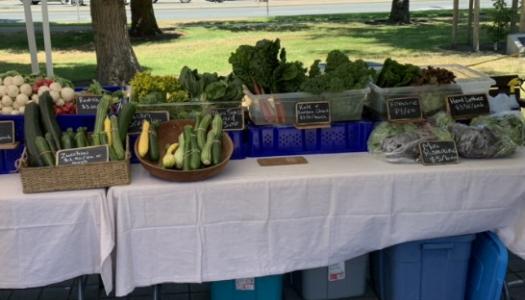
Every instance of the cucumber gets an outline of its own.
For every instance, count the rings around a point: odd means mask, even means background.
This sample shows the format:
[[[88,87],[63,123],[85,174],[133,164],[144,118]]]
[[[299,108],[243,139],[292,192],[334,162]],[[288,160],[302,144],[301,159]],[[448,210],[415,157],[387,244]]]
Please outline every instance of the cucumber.
[[[105,119],[112,100],[112,96],[104,95],[97,106],[96,121],[95,119],[94,133],[97,134],[103,131],[103,125],[104,119]]]
[[[210,124],[212,120],[212,116],[210,114],[206,114],[200,123],[198,128],[197,131],[197,141],[200,149],[202,149],[204,146],[206,142],[206,133]]]
[[[39,152],[39,154],[41,158],[46,166],[53,166],[55,165],[55,161],[50,148],[47,142],[44,137],[38,135],[35,139],[35,143]]]
[[[88,145],[86,134],[86,128],[84,127],[79,127],[75,135],[75,139],[76,147],[82,148],[83,147],[87,147]]]
[[[187,124],[184,128],[184,135],[183,164],[183,170],[190,170],[190,162],[191,152],[192,148],[191,137],[193,134],[193,130],[192,126],[188,125]]]
[[[212,162],[212,148],[215,138],[214,132],[210,130],[207,135],[207,139],[205,144],[203,148],[202,147],[201,157],[201,161],[203,165],[207,166],[211,164]]]
[[[131,122],[136,111],[136,105],[133,103],[129,102],[121,106],[118,118],[118,124],[119,134],[121,141],[125,141],[126,139],[127,134],[129,126]]]
[[[97,136],[100,141],[101,145],[108,145],[108,137],[106,133],[104,132],[100,132]]]
[[[149,129],[149,156],[150,160],[155,162],[159,160],[160,154],[158,142],[158,136],[157,132],[158,126],[159,124],[156,122],[152,122],[152,124]]]
[[[54,147],[54,142],[50,132],[47,132],[44,137],[45,137],[46,141],[48,144],[54,156],[57,150],[55,146]]]
[[[51,133],[56,149],[61,149],[61,136],[62,134],[54,113],[53,107],[54,103],[50,93],[46,91],[39,98],[39,105],[42,122],[46,131]]]
[[[119,160],[124,160],[125,158],[125,153],[122,141],[120,138],[118,126],[118,120],[116,116],[112,115],[110,118],[112,130],[113,142],[111,146],[115,152],[118,161]]]
[[[25,106],[24,117],[24,133],[26,146],[28,154],[29,164],[31,166],[37,167],[44,166],[44,163],[40,157],[38,150],[35,143],[36,136],[42,136],[42,132],[40,126],[40,113],[39,108],[37,103],[31,102]]]
[[[215,136],[215,140],[213,141],[212,150],[212,161],[213,165],[219,164],[222,160],[222,134]]]
[[[61,139],[61,149],[71,149],[73,148],[73,144],[72,139],[71,139],[69,134],[65,133],[63,133]]]
[[[72,139],[76,138],[75,137],[75,131],[74,133],[73,128],[70,127],[69,129],[68,127],[66,131],[67,133],[70,137]]]
[[[197,138],[195,132],[193,132],[190,137],[191,141],[190,162],[190,169],[193,170],[199,169],[201,165],[201,152],[197,142]]]

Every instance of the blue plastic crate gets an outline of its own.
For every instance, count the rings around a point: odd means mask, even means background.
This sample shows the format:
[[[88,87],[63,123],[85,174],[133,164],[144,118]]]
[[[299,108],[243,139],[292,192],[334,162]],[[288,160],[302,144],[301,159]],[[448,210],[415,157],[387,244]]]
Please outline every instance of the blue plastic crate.
[[[248,126],[248,142],[247,146],[248,150],[247,156],[255,157],[288,155],[311,154],[367,151],[367,140],[374,127],[374,123],[369,121],[359,121],[357,122],[348,122],[334,123],[330,128],[310,129],[298,129],[294,127],[252,126]]]
[[[123,87],[117,86],[103,86],[103,89],[111,93],[121,90],[123,90]],[[81,92],[85,90],[87,90],[88,86],[82,86],[74,88],[75,92]]]
[[[505,246],[493,232],[485,232],[478,235],[472,246],[472,250],[469,268],[469,272],[466,297],[467,300],[498,300],[500,299],[503,286],[506,275],[508,262],[508,252]]]
[[[24,144],[19,144],[17,148],[16,149],[8,150],[0,150],[0,174],[5,174],[12,173],[16,171],[16,167],[15,162],[20,158],[24,148]]]
[[[411,242],[396,245],[382,250],[372,256],[374,262],[372,268],[376,288],[376,292],[381,300],[465,300],[465,295],[469,262],[471,251],[471,245],[476,235],[465,235],[461,236]]]
[[[212,282],[211,287],[211,300],[282,300],[283,282],[283,275],[273,275],[271,276],[261,277],[255,278],[254,286],[252,290],[238,290],[236,287],[236,280],[231,280]]]

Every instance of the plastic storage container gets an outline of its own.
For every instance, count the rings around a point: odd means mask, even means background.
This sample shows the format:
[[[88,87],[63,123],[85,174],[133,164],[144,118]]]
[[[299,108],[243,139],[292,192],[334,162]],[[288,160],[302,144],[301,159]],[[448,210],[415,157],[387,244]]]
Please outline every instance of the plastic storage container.
[[[249,279],[231,280],[212,282],[211,287],[211,300],[278,300],[282,299],[283,285],[283,275],[273,275],[271,276],[261,277]]]
[[[332,124],[331,128],[309,129],[298,129],[294,127],[252,126],[248,126],[248,156],[256,157],[269,156],[311,154],[347,152],[358,152],[367,151],[367,140],[374,127],[374,123],[369,121],[361,121],[357,122],[345,122]]]
[[[301,271],[293,273],[293,284],[295,288],[305,300],[312,300],[335,299],[360,296],[366,294],[366,279],[368,267],[368,255],[363,255],[344,262],[344,270],[341,268],[336,271],[344,271],[344,277],[339,280],[329,280],[329,267],[325,267]]]
[[[6,174],[16,172],[16,164],[15,166],[16,161],[20,158],[24,148],[23,144],[19,143],[17,148],[10,150],[0,150],[0,174]]]
[[[386,107],[385,103],[387,99],[393,98],[412,97],[416,96],[420,97],[423,113],[427,115],[446,108],[446,97],[451,95],[479,93],[488,94],[491,87],[496,82],[487,75],[472,69],[460,65],[452,64],[450,65],[439,65],[435,67],[444,68],[452,72],[456,75],[455,84],[434,85],[412,86],[402,87],[382,88],[374,84],[370,84],[371,91],[369,95],[369,100],[367,105],[375,112],[383,116],[386,116]]]
[[[250,118],[255,125],[273,125],[277,124],[284,125],[294,125],[296,120],[295,111],[296,103],[301,102],[322,101],[326,101],[330,102],[331,121],[335,122],[361,120],[363,108],[369,92],[369,88],[352,90],[336,93],[326,93],[319,95],[315,95],[301,92],[295,93],[270,94],[254,95],[245,89],[245,93],[247,100],[247,104],[249,108]]]
[[[418,241],[405,243],[384,249],[374,256],[373,276],[377,294],[381,300],[464,300],[467,282],[468,269],[471,250],[471,245],[476,235],[465,235],[461,236]]]
[[[466,298],[468,300],[500,300],[503,286],[506,275],[508,262],[508,253],[506,248],[496,235],[491,232],[486,232],[477,235],[477,239],[473,242],[469,270]]]
[[[195,119],[196,114],[215,109],[236,108],[241,107],[241,102],[200,102],[196,101],[194,102],[176,102],[172,103],[150,104],[137,104],[137,111],[168,111],[170,116],[170,120]]]

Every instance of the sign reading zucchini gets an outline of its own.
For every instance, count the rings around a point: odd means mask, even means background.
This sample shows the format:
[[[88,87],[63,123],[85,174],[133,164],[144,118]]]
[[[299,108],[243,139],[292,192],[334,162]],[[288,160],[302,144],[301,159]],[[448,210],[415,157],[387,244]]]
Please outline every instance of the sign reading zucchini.
[[[101,145],[99,146],[93,146],[80,148],[68,149],[57,151],[56,156],[56,165],[81,165],[90,163],[105,162],[109,162],[109,150],[108,145]]]

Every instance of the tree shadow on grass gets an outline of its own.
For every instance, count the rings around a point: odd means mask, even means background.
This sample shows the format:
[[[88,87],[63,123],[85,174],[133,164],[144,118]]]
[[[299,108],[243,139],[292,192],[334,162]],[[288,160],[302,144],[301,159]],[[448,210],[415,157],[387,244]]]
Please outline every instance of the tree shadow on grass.
[[[67,63],[69,64],[61,64],[54,67],[54,71],[55,75],[71,80],[75,85],[89,85],[94,77],[96,79],[96,64]],[[21,73],[27,74],[31,74],[31,65],[24,63],[11,63],[0,61],[0,70],[15,70]],[[45,64],[39,64],[41,73],[45,73]]]

